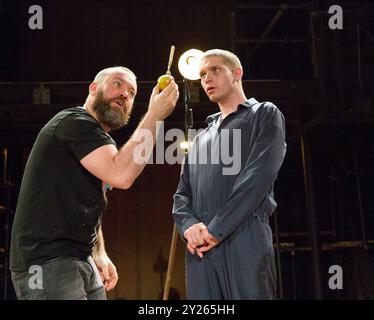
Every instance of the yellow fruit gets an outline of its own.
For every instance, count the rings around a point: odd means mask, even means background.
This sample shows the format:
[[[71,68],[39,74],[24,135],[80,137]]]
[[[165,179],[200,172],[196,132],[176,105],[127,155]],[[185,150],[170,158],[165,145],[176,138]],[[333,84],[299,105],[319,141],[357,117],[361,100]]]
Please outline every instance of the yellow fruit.
[[[165,75],[160,76],[157,81],[158,82],[158,86],[160,89],[161,90],[165,89],[171,81],[172,77],[169,75],[165,74]]]

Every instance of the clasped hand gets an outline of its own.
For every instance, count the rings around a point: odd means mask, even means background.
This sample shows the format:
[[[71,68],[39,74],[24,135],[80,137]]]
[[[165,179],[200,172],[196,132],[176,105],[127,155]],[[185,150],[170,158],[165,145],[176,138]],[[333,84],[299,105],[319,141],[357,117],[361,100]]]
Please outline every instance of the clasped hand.
[[[200,258],[202,258],[204,253],[210,250],[220,242],[210,234],[205,224],[201,222],[196,224],[195,224],[188,228],[184,233],[184,237],[187,241],[187,248],[191,254],[197,253]]]

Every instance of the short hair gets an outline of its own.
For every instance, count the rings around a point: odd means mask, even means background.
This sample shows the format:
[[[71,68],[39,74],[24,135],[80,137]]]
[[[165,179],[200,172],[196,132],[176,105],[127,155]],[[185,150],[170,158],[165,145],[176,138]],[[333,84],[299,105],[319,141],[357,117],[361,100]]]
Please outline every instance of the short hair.
[[[98,72],[94,79],[94,82],[99,84],[100,85],[102,84],[107,77],[118,69],[122,69],[122,70],[127,72],[131,74],[134,78],[136,81],[136,76],[133,71],[132,72],[129,68],[121,66],[116,66],[112,67],[106,68]]]
[[[206,51],[205,51],[201,57],[201,61],[202,60],[208,57],[218,57],[222,58],[224,64],[228,66],[232,71],[236,68],[238,68],[243,69],[240,61],[238,57],[233,53],[227,50],[217,49],[211,49]]]

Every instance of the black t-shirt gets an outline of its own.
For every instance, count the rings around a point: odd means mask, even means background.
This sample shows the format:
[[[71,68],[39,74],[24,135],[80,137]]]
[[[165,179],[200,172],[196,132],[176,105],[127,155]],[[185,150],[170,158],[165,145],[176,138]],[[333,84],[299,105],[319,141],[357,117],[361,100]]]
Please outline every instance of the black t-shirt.
[[[115,144],[114,140],[101,128],[98,122],[81,107],[77,107],[61,111],[46,124],[39,134],[33,147],[26,165],[17,205],[15,217],[12,229],[10,257],[10,270],[15,271],[27,271],[31,265],[40,264],[54,257],[65,256],[77,257],[82,259],[90,255],[91,251],[97,240],[97,228],[101,221],[102,213],[106,206],[102,185],[102,181],[87,171],[80,163],[81,159],[99,147],[108,144]]]

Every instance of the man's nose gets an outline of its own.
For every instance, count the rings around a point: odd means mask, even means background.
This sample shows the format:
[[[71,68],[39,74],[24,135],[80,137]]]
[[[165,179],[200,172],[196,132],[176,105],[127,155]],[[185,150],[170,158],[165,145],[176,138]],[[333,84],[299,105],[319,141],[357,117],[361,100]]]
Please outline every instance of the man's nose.
[[[120,96],[126,98],[126,100],[129,96],[129,92],[127,88],[124,88],[124,89],[120,91]]]
[[[207,83],[211,82],[212,80],[211,74],[208,72],[205,74],[204,82]]]

